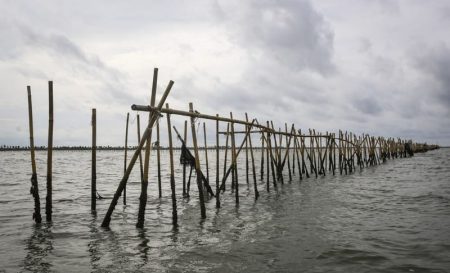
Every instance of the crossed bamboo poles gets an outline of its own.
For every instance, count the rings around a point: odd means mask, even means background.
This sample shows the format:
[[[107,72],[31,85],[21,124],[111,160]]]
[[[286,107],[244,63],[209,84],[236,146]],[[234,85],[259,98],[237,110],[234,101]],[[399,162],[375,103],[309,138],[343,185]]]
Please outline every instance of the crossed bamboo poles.
[[[235,202],[239,205],[239,189],[237,169],[237,159],[242,150],[246,150],[246,177],[249,182],[248,150],[252,160],[255,199],[259,196],[256,180],[256,175],[252,143],[250,135],[254,133],[261,134],[262,157],[261,162],[261,180],[264,176],[264,150],[266,154],[266,190],[270,190],[269,173],[272,173],[273,188],[280,182],[284,184],[283,171],[287,161],[290,182],[295,171],[295,161],[301,180],[304,173],[308,177],[313,174],[317,177],[326,174],[327,165],[329,170],[334,174],[338,167],[341,174],[353,173],[356,169],[355,162],[361,169],[365,166],[375,165],[392,157],[402,157],[407,156],[405,146],[407,142],[403,140],[385,139],[381,137],[372,137],[368,135],[358,136],[345,132],[339,131],[338,137],[333,133],[316,134],[315,130],[309,130],[309,135],[305,135],[292,124],[289,130],[285,123],[285,130],[275,130],[272,122],[262,125],[255,119],[249,121],[247,113],[246,120],[234,119],[231,112],[229,118],[216,115],[202,114],[194,110],[193,104],[189,102],[189,111],[178,110],[169,108],[168,104],[162,108],[175,82],[170,81],[158,104],[155,107],[156,89],[158,71],[156,67],[154,73],[150,105],[132,105],[131,110],[149,112],[149,122],[130,161],[125,169],[124,174],[115,193],[102,223],[101,227],[109,227],[113,211],[126,186],[130,174],[145,145],[144,161],[138,217],[136,227],[140,228],[144,226],[147,197],[149,161],[151,146],[152,131],[156,122],[159,140],[159,125],[158,120],[163,112],[167,116],[169,135],[170,167],[170,181],[172,194],[173,224],[177,226],[177,214],[173,162],[172,141],[170,115],[189,117],[191,122],[192,135],[200,208],[201,218],[206,218],[205,197],[205,184],[202,180],[199,158],[199,150],[195,123],[199,119],[216,121],[216,161],[217,165],[216,184],[216,193],[211,193],[216,199],[216,206],[220,208],[220,193],[225,191],[227,178],[231,175],[233,180],[231,186],[235,193]],[[219,134],[226,134],[224,173],[223,179],[219,180]],[[227,168],[226,164],[227,160],[229,137],[231,144],[231,165]],[[227,132],[219,132],[219,122],[227,122]],[[234,137],[238,134],[245,134],[242,143],[238,146]],[[244,125],[245,131],[235,131],[235,124]],[[183,195],[185,192],[185,168],[183,168]],[[187,138],[185,121],[184,141]],[[291,165],[290,150],[293,150]],[[204,127],[205,143],[206,147],[206,131]],[[309,147],[305,144],[309,139]],[[286,144],[283,148],[283,139]],[[180,138],[178,131],[174,128]],[[336,150],[338,154],[336,161]]]

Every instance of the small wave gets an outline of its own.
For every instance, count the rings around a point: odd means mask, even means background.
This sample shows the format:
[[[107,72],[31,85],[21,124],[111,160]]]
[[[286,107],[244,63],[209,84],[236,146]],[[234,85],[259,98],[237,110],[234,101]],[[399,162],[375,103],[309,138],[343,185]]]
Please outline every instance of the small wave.
[[[342,249],[334,249],[320,254],[316,259],[331,259],[340,264],[358,263],[362,262],[367,263],[372,263],[376,264],[380,262],[388,261],[388,258],[375,252],[371,252],[352,248],[344,248]]]

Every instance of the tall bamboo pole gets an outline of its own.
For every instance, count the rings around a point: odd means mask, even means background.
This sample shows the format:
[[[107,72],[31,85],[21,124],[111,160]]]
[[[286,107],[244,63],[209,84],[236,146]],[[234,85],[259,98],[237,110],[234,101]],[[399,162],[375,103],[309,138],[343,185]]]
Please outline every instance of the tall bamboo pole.
[[[141,191],[139,199],[138,219],[136,225],[137,228],[143,228],[145,219],[145,212],[147,200],[148,178],[150,153],[151,149],[152,129],[154,123],[158,122],[159,117],[156,113],[149,112],[148,124],[146,129],[143,134],[141,141],[138,148],[136,152],[140,151],[146,142],[144,157],[144,172],[143,179],[141,185]],[[158,73],[158,68],[154,68],[151,97],[150,101],[150,105],[154,107],[156,96]],[[173,82],[171,81],[165,92],[158,105],[158,110],[162,109],[162,107],[168,94],[172,88]],[[124,176],[123,180],[121,181],[121,185],[126,183],[128,176]],[[131,172],[132,167],[131,162],[128,168]],[[110,208],[113,205],[112,202]],[[106,215],[104,222],[105,224]],[[118,190],[119,192],[120,184]]]
[[[235,186],[234,184],[235,190],[235,201],[237,206],[239,203],[239,186],[238,182],[237,163],[236,147],[235,143],[234,124],[233,120],[231,123],[231,141],[232,149],[231,147],[232,155],[232,160],[233,168],[235,176]],[[233,115],[231,111],[230,113],[230,119],[234,120],[233,119]]]
[[[206,128],[205,122],[203,122],[203,126],[204,140],[205,160],[206,174],[206,179],[208,182],[209,185],[209,171],[208,158],[208,154],[207,149],[208,151],[207,145]]]
[[[227,123],[227,131],[226,138],[225,149],[224,166],[223,176],[225,177],[227,172],[227,159],[228,151],[229,137],[229,133],[230,125],[231,124]],[[223,192],[225,191],[226,183],[223,183]]]
[[[267,135],[265,139],[266,141],[266,191],[269,192],[270,190],[270,179],[269,154],[269,150],[268,139],[270,138],[270,134],[271,133],[267,132]],[[264,132],[262,132],[262,137],[264,134]]]
[[[185,197],[187,196],[186,187],[186,164],[183,164],[183,197]],[[184,139],[183,139],[186,146],[187,146],[187,120],[185,120],[184,125]]]
[[[254,184],[253,187],[254,187],[255,199],[258,199],[259,195],[259,192],[257,186],[256,176],[256,172],[254,158],[252,143],[251,134],[249,134],[248,137],[248,141],[250,149],[251,160],[252,164],[252,171]],[[245,113],[246,121],[249,122],[247,113]]]
[[[32,170],[31,185],[30,192],[34,199],[34,204],[35,208],[34,209],[33,218],[36,223],[41,223],[42,220],[40,210],[40,202],[38,184],[36,167],[35,156],[34,136],[33,127],[32,101],[31,92],[31,87],[27,85],[28,101],[29,122],[30,144],[31,160]]]
[[[46,221],[51,223],[52,219],[52,161],[53,139],[53,82],[49,80],[48,84],[49,90],[49,123],[48,134],[47,157],[47,186],[46,207]]]
[[[127,160],[128,142],[128,133],[129,117],[129,113],[127,113],[126,125],[125,140],[125,146],[124,163],[124,174],[126,173],[127,165]],[[123,205],[126,205],[126,184],[123,191]]]
[[[264,139],[262,135],[264,133],[261,133],[261,161],[260,159],[261,164],[260,173],[261,176],[260,180],[263,180],[264,178],[264,150],[265,152],[264,147]]]
[[[288,141],[288,132],[287,123],[285,123],[285,128],[286,134],[285,139],[286,137],[286,148],[288,168],[289,182],[293,181],[292,180],[292,178],[291,167],[289,154],[290,150],[290,144],[292,136],[289,139],[289,144]],[[291,131],[292,133],[292,130]]]
[[[246,165],[245,163],[246,173],[246,182],[248,186],[249,184],[249,159],[248,142],[248,137],[245,143],[245,157]],[[248,128],[248,125],[245,125],[246,128]],[[248,121],[248,118],[247,119]],[[250,135],[249,136],[250,138]]]
[[[199,154],[198,149],[196,132],[195,123],[195,118],[191,116],[191,123],[192,139],[194,148],[195,158],[195,164],[198,190],[200,205],[201,218],[203,219],[206,218],[206,210],[204,200],[203,188],[203,184],[200,173],[201,173],[200,167]],[[189,112],[194,112],[192,103],[189,103]]]
[[[111,216],[113,212],[119,198],[128,180],[130,174],[138,157],[139,153],[147,140],[149,144],[148,138],[149,139],[153,126],[156,121],[157,117],[153,115],[152,116],[148,126],[144,132],[141,141],[138,146],[127,168],[126,172],[123,177],[114,195],[110,205],[101,225],[103,227],[108,227],[111,220]],[[140,203],[137,228],[143,224],[143,220],[145,209],[146,195],[145,198],[141,198],[140,199]],[[160,111],[174,83],[173,81],[170,81],[163,95],[160,100],[156,110]],[[142,192],[146,192],[146,187],[144,191],[141,192],[141,197],[142,197]],[[141,183],[146,186],[147,183]],[[144,176],[144,180],[148,181]],[[144,175],[145,177],[145,169],[144,171]],[[144,206],[141,204],[144,203]]]
[[[94,212],[96,211],[96,109],[94,109],[96,108],[92,109],[92,120],[91,124],[92,128],[92,144],[91,148],[92,152],[91,167],[91,211]]]
[[[159,119],[156,123],[156,127],[157,143],[156,151],[157,155],[157,167],[158,185],[158,197],[161,198],[162,196],[161,174],[161,166],[160,143],[160,138]],[[168,113],[167,115],[169,115]],[[169,129],[170,131],[170,128]]]
[[[140,151],[138,158],[139,158],[139,162],[140,172],[141,183],[143,183],[144,179],[144,172],[143,165],[142,154]],[[137,136],[138,142],[139,144],[141,140],[140,125],[140,116],[141,115],[137,114]]]
[[[219,152],[219,120],[216,120],[216,208],[220,208],[220,196],[219,181],[219,159],[220,161]],[[219,117],[218,113],[216,116]]]
[[[173,153],[172,134],[172,130],[170,118],[170,114],[166,114],[167,118],[168,133],[169,145],[170,168],[170,184],[171,188],[172,210],[172,215],[173,225],[177,227],[177,207],[176,200],[175,185],[174,166]],[[166,104],[166,108],[170,108],[168,104]]]

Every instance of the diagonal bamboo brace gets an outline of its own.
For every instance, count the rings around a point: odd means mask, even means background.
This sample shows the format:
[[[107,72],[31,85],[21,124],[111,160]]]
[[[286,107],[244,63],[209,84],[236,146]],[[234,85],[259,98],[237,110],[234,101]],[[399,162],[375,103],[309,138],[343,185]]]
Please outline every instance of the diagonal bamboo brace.
[[[152,131],[152,128],[158,117],[158,115],[152,115],[152,118],[142,136],[142,138],[135,152],[134,153],[132,158],[116,191],[101,225],[103,227],[108,227],[111,220],[111,216],[114,210],[118,200],[122,193],[122,192],[126,185],[127,181],[136,161],[137,161],[139,154]],[[173,81],[170,81],[157,107],[156,108],[156,112],[161,110],[170,91],[174,83]]]

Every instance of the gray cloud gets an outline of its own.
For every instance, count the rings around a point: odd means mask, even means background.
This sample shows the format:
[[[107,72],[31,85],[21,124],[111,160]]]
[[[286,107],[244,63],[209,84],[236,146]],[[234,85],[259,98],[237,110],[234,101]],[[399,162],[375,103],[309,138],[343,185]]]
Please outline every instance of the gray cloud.
[[[167,102],[174,108],[186,109],[189,101],[201,112],[228,116],[230,111],[241,119],[245,112],[262,122],[273,119],[276,127],[293,122],[300,129],[315,128],[321,131],[340,129],[447,143],[450,127],[448,116],[450,101],[449,52],[450,34],[446,24],[450,5],[447,1],[371,0],[313,1],[309,0],[215,1],[204,0],[193,3],[184,1],[158,2],[153,1],[113,2],[60,1],[56,3],[11,1],[0,4],[4,13],[0,21],[0,78],[2,85],[0,92],[0,145],[13,139],[26,139],[26,130],[16,131],[16,125],[26,129],[25,85],[32,84],[36,102],[36,128],[45,128],[46,81],[54,79],[56,91],[58,140],[77,144],[88,144],[90,107],[96,107],[100,121],[99,141],[115,145],[122,143],[124,117],[131,103],[148,104],[153,67],[160,67],[158,98],[170,79],[176,82]],[[180,120],[174,117],[174,124],[181,126]]]
[[[432,77],[433,83],[428,87],[434,89],[435,94],[438,101],[442,103],[450,110],[450,50],[446,44],[442,43],[439,45],[424,51],[417,58],[417,65],[420,70],[424,72],[428,75]]]
[[[228,25],[233,36],[243,47],[248,49],[248,53],[264,59],[273,59],[290,68],[296,70],[309,69],[325,75],[335,70],[331,59],[333,52],[333,33],[322,16],[314,9],[309,1],[296,1],[292,0],[284,1],[265,0],[263,1],[237,1],[237,3],[223,2],[219,9],[220,16]]]

